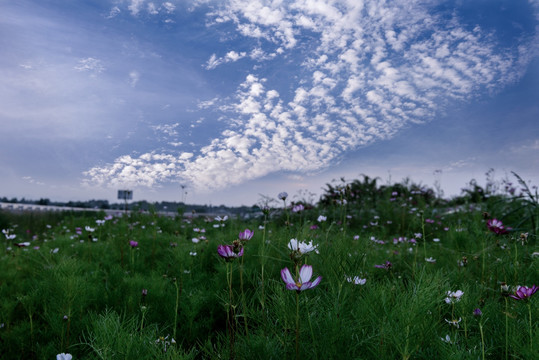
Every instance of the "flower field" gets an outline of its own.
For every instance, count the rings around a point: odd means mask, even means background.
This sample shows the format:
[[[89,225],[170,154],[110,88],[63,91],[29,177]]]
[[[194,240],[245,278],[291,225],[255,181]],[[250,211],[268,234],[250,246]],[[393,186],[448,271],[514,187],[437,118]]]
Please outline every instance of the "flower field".
[[[539,350],[538,242],[539,202],[536,188],[519,179],[516,189],[504,191],[471,187],[461,197],[448,201],[435,196],[432,190],[408,183],[380,186],[367,179],[328,185],[325,194],[314,204],[282,193],[260,205],[258,216],[247,219],[224,216],[165,217],[154,212],[106,213],[0,213],[0,227],[3,231],[0,263],[0,358],[8,359],[374,359],[535,359]]]

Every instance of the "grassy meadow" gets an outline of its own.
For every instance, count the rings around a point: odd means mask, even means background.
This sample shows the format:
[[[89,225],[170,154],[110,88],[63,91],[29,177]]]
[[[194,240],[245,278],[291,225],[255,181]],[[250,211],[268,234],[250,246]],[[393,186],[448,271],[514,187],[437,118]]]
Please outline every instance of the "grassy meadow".
[[[507,182],[495,189],[471,184],[460,197],[448,201],[436,196],[434,191],[409,182],[380,186],[373,178],[328,184],[324,195],[315,203],[280,194],[261,203],[259,216],[248,219],[198,216],[169,218],[150,211],[108,216],[102,213],[0,213],[0,227],[3,231],[0,252],[0,359],[53,359],[57,358],[93,359],[534,359],[539,351],[539,294],[534,294],[533,285],[539,285],[538,257],[539,201],[536,188],[516,177],[515,186]],[[281,271],[288,267],[292,279],[285,284]]]

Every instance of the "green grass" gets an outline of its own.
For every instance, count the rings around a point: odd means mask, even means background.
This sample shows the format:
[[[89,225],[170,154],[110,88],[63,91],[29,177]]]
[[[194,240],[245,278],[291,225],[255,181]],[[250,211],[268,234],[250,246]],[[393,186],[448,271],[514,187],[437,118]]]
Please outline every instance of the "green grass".
[[[539,282],[536,233],[535,222],[517,222],[518,211],[509,212],[514,198],[490,208],[488,202],[476,210],[447,213],[442,205],[401,197],[395,201],[381,193],[375,201],[350,201],[345,207],[329,202],[298,214],[290,213],[290,224],[286,223],[286,213],[278,212],[268,218],[265,230],[258,229],[265,219],[246,221],[228,219],[223,227],[214,228],[212,218],[187,220],[140,214],[116,217],[98,228],[94,220],[103,219],[104,214],[0,214],[0,223],[17,235],[17,239],[3,242],[0,255],[0,357],[7,359],[53,359],[59,353],[71,353],[75,359],[295,359],[296,334],[299,338],[298,358],[306,359],[481,359],[483,346],[485,358],[518,359],[532,359],[539,348],[539,295],[531,296],[529,309],[525,302],[503,296],[500,287],[503,281],[514,291],[517,285],[530,286]],[[318,244],[318,252],[302,257],[300,262],[312,265],[315,276],[323,276],[320,285],[299,294],[299,330],[296,326],[296,292],[287,290],[279,275],[282,268],[295,269],[287,244],[292,237]],[[232,274],[231,295],[227,283],[227,263],[217,255],[217,245],[232,243],[245,228],[255,229],[255,236],[245,244],[244,260],[229,263]],[[508,216],[503,220],[506,225],[519,224],[519,228],[505,235],[497,235],[488,231],[482,212],[496,214],[497,208]],[[458,302],[448,305],[444,300],[448,291],[462,290],[464,294]],[[356,285],[345,280],[353,275],[367,279],[366,285]],[[204,239],[195,244],[191,239],[200,236],[194,228],[205,228]],[[536,207],[526,207],[523,212],[534,219]],[[528,232],[528,242],[520,243],[520,232]],[[328,217],[326,222],[318,224],[316,220],[321,213]],[[18,248],[14,243],[29,241],[30,247]],[[393,265],[388,269],[374,268],[387,261]],[[130,249],[129,240],[136,240],[140,246]],[[85,232],[84,226],[96,227],[93,233]],[[472,314],[479,307],[483,314],[480,318]],[[460,320],[458,328],[445,320]],[[425,262],[425,256],[436,259],[435,263]],[[77,226],[83,228],[81,236],[75,233]],[[227,309],[232,317],[227,324]],[[529,313],[532,317],[531,339]],[[88,235],[99,238],[95,243]],[[407,240],[393,242],[400,237]]]

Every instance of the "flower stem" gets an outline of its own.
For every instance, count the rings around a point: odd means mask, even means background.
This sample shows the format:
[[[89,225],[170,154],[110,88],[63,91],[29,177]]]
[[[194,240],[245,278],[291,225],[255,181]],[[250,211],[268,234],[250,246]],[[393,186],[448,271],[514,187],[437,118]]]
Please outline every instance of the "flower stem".
[[[425,227],[425,223],[423,213],[421,213],[422,228],[423,246],[424,252],[424,256],[425,260],[427,258],[426,245],[426,240]]]
[[[482,360],[486,359],[485,358],[485,351],[484,338],[483,327],[481,321],[479,323],[480,334],[481,336],[481,342]]]
[[[174,281],[174,284],[176,288],[176,296],[175,311],[174,322],[173,326],[174,326],[173,334],[173,338],[176,339],[177,320],[178,313],[179,299],[180,293],[180,289],[178,285],[176,278]]]
[[[243,283],[243,268],[244,258],[242,255],[241,259],[240,270],[240,286],[242,297],[243,316],[245,331],[245,335],[249,336],[247,320],[247,314],[245,297]]]
[[[266,308],[265,307],[265,299],[264,278],[265,256],[266,235],[266,231],[267,215],[265,212],[264,214],[263,233],[261,250],[262,254],[261,259],[262,264],[261,265],[261,300],[262,309]]]
[[[531,304],[529,301],[527,305],[528,305],[529,321],[529,327],[530,343],[530,347],[533,354],[533,337],[532,322],[531,305]]]
[[[505,359],[507,360],[508,358],[508,299],[509,298],[505,297]]]
[[[230,358],[233,359],[235,358],[234,353],[234,336],[233,321],[234,315],[232,309],[232,272],[231,263],[227,262],[226,267],[227,265],[227,280],[229,291],[229,302],[227,308],[227,322],[229,334],[229,344]]]
[[[296,360],[299,359],[299,291],[296,291],[296,345],[295,349],[296,351]]]

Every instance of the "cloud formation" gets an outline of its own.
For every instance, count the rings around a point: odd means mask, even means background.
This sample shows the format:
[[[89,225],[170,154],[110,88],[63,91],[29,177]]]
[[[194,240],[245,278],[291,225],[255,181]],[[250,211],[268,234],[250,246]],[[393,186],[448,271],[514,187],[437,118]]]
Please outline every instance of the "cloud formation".
[[[236,61],[255,61],[262,65],[277,62],[291,63],[294,70],[286,91],[263,73],[264,65],[241,78],[235,94],[203,102],[204,107],[211,107],[227,120],[228,128],[199,151],[177,154],[171,149],[170,154],[151,152],[137,157],[123,156],[108,165],[94,167],[85,173],[89,183],[131,186],[154,186],[167,181],[190,182],[195,188],[220,189],[279,171],[310,173],[319,171],[337,163],[346,152],[382,139],[389,139],[409,124],[426,122],[443,113],[447,106],[491,93],[520,78],[533,55],[535,39],[528,39],[511,46],[502,46],[494,34],[480,27],[463,24],[456,15],[435,13],[433,2],[403,0],[385,3],[378,1],[327,1],[301,0],[293,1],[231,0],[216,8],[208,15],[210,30],[218,31],[220,23],[232,24],[238,36],[245,38],[252,47],[249,51],[231,49],[222,56],[212,55],[203,66],[210,71]],[[134,16],[140,11],[143,1],[132,0],[129,10]]]

